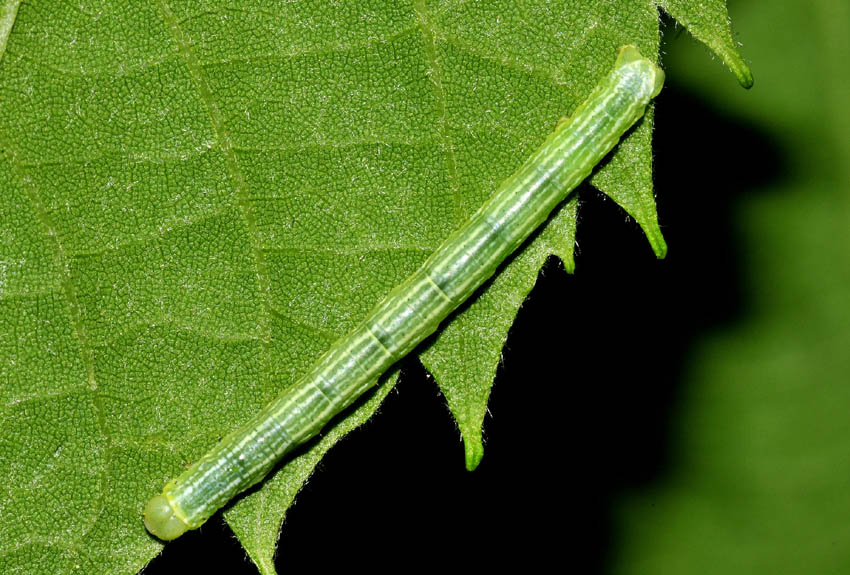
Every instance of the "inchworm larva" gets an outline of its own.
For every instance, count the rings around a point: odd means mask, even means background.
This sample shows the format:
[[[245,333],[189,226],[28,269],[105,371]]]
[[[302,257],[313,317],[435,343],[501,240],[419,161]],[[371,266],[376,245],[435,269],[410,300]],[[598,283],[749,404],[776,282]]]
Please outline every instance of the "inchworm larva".
[[[617,144],[624,133],[642,117],[649,102],[660,92],[665,77],[662,71],[631,46],[622,47],[612,71],[603,79],[569,121],[562,121],[542,145],[459,230],[450,235],[417,271],[396,287],[352,332],[337,341],[301,379],[249,421],[231,433],[148,502],[144,512],[145,525],[152,534],[164,540],[174,539],[188,530],[197,528],[234,496],[261,480],[287,452],[318,434],[327,422],[377,382],[379,376],[437,329],[441,321],[496,272],[497,266],[513,252]]]

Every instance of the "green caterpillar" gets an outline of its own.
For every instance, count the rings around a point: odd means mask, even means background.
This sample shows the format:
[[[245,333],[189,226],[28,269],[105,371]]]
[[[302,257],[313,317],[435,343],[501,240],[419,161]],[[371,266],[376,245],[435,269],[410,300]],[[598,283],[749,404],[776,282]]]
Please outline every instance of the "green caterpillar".
[[[568,121],[562,121],[542,145],[461,228],[452,234],[413,275],[397,286],[352,332],[338,340],[295,385],[288,389],[252,419],[226,436],[195,464],[165,486],[161,494],[151,498],[144,511],[144,520],[148,531],[162,540],[172,540],[191,529],[198,528],[231,498],[261,480],[285,454],[316,435],[336,415],[377,382],[379,376],[438,328],[441,321],[496,272],[497,266],[523,242],[614,147],[626,131],[643,116],[647,104],[661,91],[665,73],[631,46],[621,47],[614,67]]]

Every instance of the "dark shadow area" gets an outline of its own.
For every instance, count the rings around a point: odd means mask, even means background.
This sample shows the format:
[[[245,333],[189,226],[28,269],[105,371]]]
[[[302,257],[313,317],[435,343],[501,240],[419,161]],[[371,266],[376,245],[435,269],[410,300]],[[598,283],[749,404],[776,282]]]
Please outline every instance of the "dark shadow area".
[[[736,321],[746,313],[741,300],[738,246],[731,220],[733,204],[745,194],[781,176],[782,161],[767,136],[725,119],[674,88],[664,91],[657,107],[654,157],[660,221],[670,249],[666,260],[657,261],[638,226],[614,203],[588,187],[582,188],[575,277],[566,275],[555,258],[549,261],[511,331],[485,423],[486,451],[480,468],[471,474],[464,469],[461,440],[438,389],[414,358],[402,362],[402,380],[375,417],[328,453],[289,511],[279,544],[276,564],[279,573],[363,569],[380,573],[434,568],[451,572],[463,569],[499,570],[521,565],[523,572],[563,570],[586,574],[605,573],[618,545],[610,515],[621,496],[662,481],[669,466],[670,424],[675,415],[684,361],[694,342],[708,331]],[[218,514],[201,530],[172,543],[144,572],[149,575],[195,572],[257,573]]]
[[[700,102],[674,89],[665,92],[657,107],[654,156],[659,217],[670,250],[665,261],[656,261],[640,229],[612,200],[588,188],[582,188],[575,276],[569,278],[549,262],[510,334],[503,371],[494,388],[490,406],[493,417],[484,425],[489,440],[486,456],[507,485],[526,485],[514,506],[513,537],[494,548],[505,550],[502,560],[519,561],[525,553],[543,566],[565,555],[578,573],[606,573],[617,544],[611,513],[621,498],[631,491],[662,482],[670,463],[668,449],[686,357],[697,339],[712,330],[737,321],[746,314],[741,293],[740,246],[732,222],[732,206],[749,191],[781,176],[782,161],[767,136],[718,116]],[[518,461],[537,466],[516,470]]]
[[[151,561],[141,572],[145,575],[165,575],[195,573],[257,574],[257,569],[248,558],[244,550],[222,518],[221,514],[217,514],[198,530],[188,532],[165,546],[162,553]]]

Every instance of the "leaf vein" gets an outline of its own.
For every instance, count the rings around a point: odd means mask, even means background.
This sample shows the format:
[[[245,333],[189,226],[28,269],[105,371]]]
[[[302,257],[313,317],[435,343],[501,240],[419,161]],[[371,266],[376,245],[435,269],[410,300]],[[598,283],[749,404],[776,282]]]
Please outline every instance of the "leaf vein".
[[[266,312],[262,316],[266,326],[260,326],[261,332],[269,339],[271,308],[269,300],[270,294],[270,282],[259,240],[259,236],[255,217],[251,207],[244,177],[235,152],[223,115],[216,102],[212,91],[202,74],[202,68],[192,48],[191,42],[179,25],[178,20],[165,0],[156,2],[164,21],[169,28],[177,51],[183,57],[216,136],[219,148],[225,158],[226,169],[234,186],[237,206],[245,223],[252,246],[252,254],[255,264],[260,297]]]
[[[94,515],[85,521],[87,525],[80,536],[70,543],[74,545],[89,531],[102,511],[106,492],[107,472],[111,450],[111,439],[106,432],[107,427],[103,407],[97,394],[98,384],[95,375],[93,350],[86,331],[77,297],[77,291],[74,285],[66,251],[39,193],[32,179],[23,172],[17,160],[15,151],[0,133],[0,144],[9,156],[11,172],[23,185],[42,232],[53,254],[60,281],[62,296],[66,303],[73,333],[77,340],[80,354],[86,373],[87,390],[92,393],[92,404],[94,408],[97,426],[102,435],[104,443],[104,451],[100,475],[98,501]]]
[[[448,116],[447,99],[440,66],[436,41],[436,30],[429,18],[428,9],[425,0],[414,0],[413,4],[423,41],[428,72],[427,72],[433,88],[433,92],[438,104],[439,121],[439,132],[446,161],[451,190],[454,201],[456,224],[464,221],[466,216],[464,212],[462,199],[460,194],[457,161],[453,140],[449,134],[447,116]]]

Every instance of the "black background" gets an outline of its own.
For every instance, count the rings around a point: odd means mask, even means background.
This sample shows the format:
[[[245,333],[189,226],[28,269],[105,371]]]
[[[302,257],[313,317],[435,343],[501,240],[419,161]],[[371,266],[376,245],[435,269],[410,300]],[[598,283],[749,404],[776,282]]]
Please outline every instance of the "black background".
[[[435,383],[414,358],[403,361],[401,380],[376,416],[330,451],[287,514],[275,561],[280,575],[306,569],[366,569],[382,572],[431,567],[496,569],[518,564],[528,570],[569,568],[586,573],[602,573],[616,554],[618,543],[612,514],[622,496],[662,481],[669,462],[668,444],[681,390],[682,364],[696,336],[731,320],[741,313],[734,229],[730,221],[730,203],[770,175],[776,176],[780,163],[766,138],[713,112],[669,83],[658,100],[654,152],[659,218],[670,250],[667,259],[658,262],[637,225],[613,202],[587,186],[581,188],[576,275],[567,277],[558,259],[550,259],[511,330],[485,422],[485,456],[478,470],[466,472],[460,436]],[[172,542],[144,571],[148,575],[224,570],[229,573],[257,573],[219,514],[200,529]],[[760,155],[758,172],[751,169],[753,154]]]

